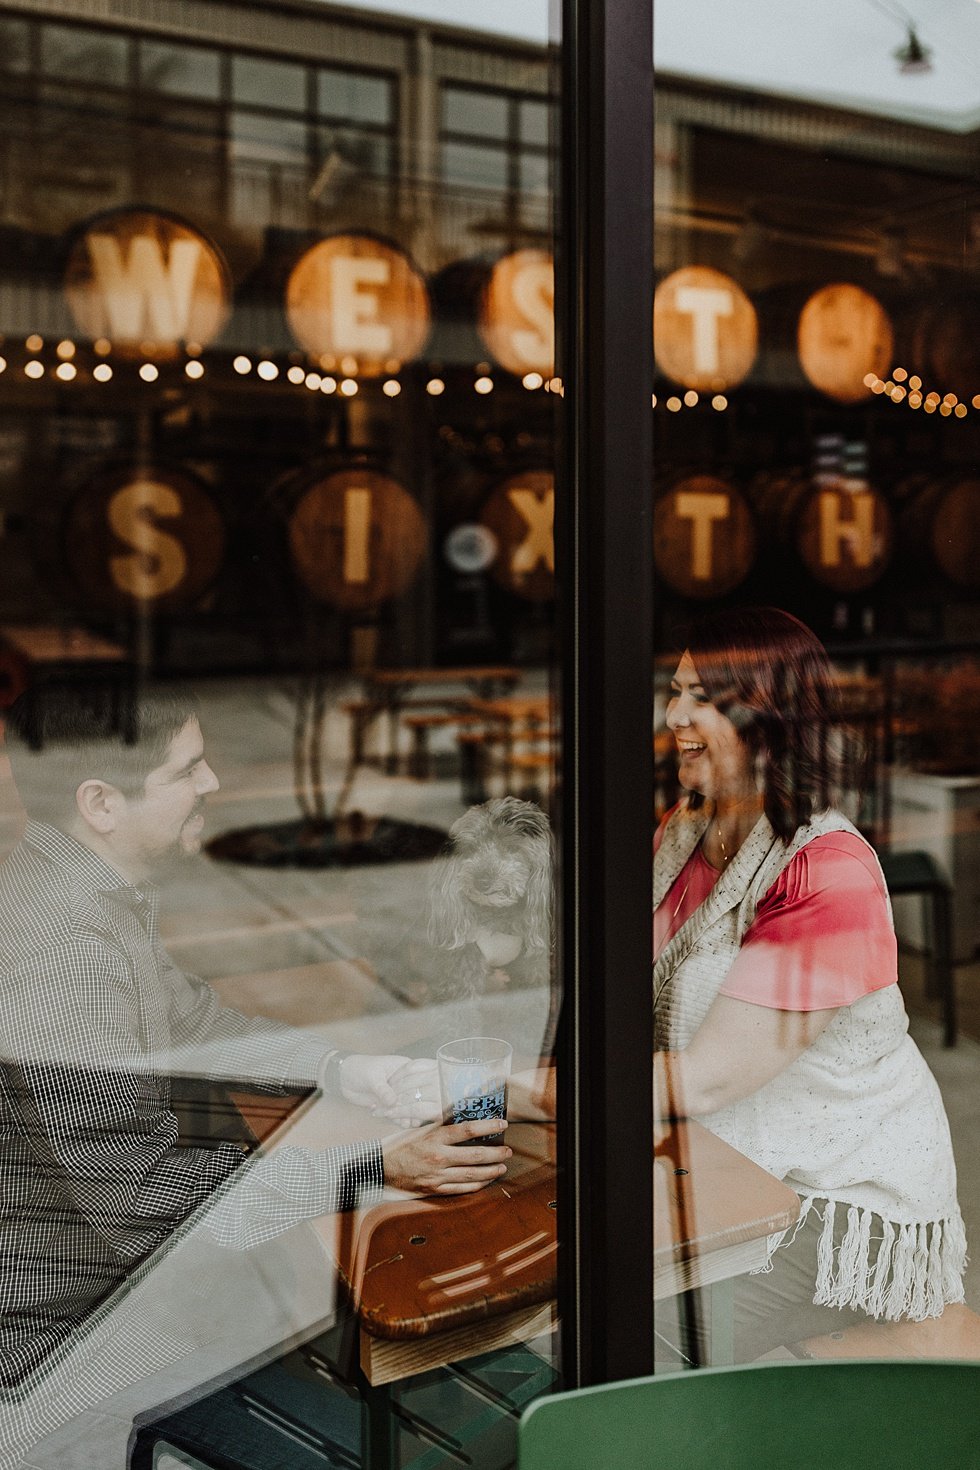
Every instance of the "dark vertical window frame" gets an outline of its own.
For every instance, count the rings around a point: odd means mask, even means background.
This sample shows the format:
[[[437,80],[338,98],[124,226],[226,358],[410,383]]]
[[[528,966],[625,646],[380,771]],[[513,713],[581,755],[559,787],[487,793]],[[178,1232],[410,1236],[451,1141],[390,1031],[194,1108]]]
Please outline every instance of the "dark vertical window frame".
[[[558,1044],[559,1280],[564,1381],[567,1388],[650,1373],[653,1367],[651,882],[652,874],[652,477],[653,101],[651,0],[562,0],[558,287],[559,371],[564,384],[556,526],[563,745],[563,789],[560,816],[561,885],[560,960],[564,997]]]

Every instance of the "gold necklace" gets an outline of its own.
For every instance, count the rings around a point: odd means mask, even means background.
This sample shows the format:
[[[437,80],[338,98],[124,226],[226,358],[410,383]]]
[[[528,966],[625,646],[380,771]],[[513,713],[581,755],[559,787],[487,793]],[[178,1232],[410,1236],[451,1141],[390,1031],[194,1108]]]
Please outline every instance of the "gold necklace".
[[[727,866],[732,856],[728,852],[718,820],[716,819],[716,830],[721,848],[723,866]]]
[[[691,877],[689,877],[679,898],[671,913],[670,920],[672,925],[680,909],[684,902],[691,883]]]

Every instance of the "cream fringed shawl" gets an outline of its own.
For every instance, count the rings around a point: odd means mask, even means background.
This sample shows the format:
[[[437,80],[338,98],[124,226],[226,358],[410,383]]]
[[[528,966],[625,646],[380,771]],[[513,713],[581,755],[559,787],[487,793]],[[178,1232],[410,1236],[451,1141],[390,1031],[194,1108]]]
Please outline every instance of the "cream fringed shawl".
[[[897,984],[890,984],[841,1009],[818,1039],[778,1076],[751,1095],[698,1121],[797,1191],[801,1197],[800,1223],[814,1209],[823,1218],[814,1299],[817,1304],[857,1308],[875,1317],[920,1319],[939,1315],[947,1302],[962,1302],[967,1243],[956,1198],[956,1175],[948,1126],[937,1084],[907,1030],[907,1018]],[[702,1024],[753,920],[759,901],[798,851],[823,832],[857,831],[841,813],[827,810],[784,843],[763,815],[700,907],[665,946],[653,970],[656,1048],[682,1050]],[[667,823],[655,861],[653,904],[660,905],[705,832],[708,816],[681,806]],[[778,1235],[769,1241],[770,1255],[785,1239]]]

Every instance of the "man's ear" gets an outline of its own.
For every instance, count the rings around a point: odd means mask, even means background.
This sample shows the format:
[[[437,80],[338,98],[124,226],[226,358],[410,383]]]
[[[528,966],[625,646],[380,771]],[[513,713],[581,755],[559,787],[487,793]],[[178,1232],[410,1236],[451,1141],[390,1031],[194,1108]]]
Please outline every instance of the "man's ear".
[[[83,782],[76,791],[76,805],[83,822],[98,835],[107,835],[115,830],[123,797],[118,788],[105,781],[93,778]]]

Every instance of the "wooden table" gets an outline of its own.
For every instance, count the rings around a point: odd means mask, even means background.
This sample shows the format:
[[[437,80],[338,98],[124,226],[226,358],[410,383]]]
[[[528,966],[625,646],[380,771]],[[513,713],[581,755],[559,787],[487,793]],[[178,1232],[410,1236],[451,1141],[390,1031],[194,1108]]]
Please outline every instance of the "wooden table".
[[[97,672],[100,677],[110,674],[117,679],[126,671],[128,656],[123,648],[82,628],[65,625],[3,624],[0,628],[0,707],[9,705],[29,682],[34,669],[41,667],[48,673],[55,672],[80,677]]]
[[[465,706],[467,714],[482,721],[484,730],[465,733],[471,755],[470,765],[463,763],[463,800],[470,802],[480,802],[487,799],[488,745],[492,742],[500,747],[499,764],[507,791],[512,792],[520,772],[524,770],[528,795],[537,800],[537,783],[531,778],[543,771],[546,781],[552,777],[557,762],[553,725],[554,705],[548,694],[512,694],[492,698],[474,697]]]
[[[506,1136],[514,1152],[505,1177],[472,1196],[393,1199],[362,1210],[328,1216],[314,1223],[335,1263],[339,1282],[352,1310],[349,1344],[339,1366],[345,1378],[356,1361],[362,1402],[362,1463],[371,1470],[390,1470],[399,1463],[395,1423],[414,1424],[403,1404],[393,1408],[392,1385],[440,1367],[473,1386],[467,1359],[535,1340],[555,1328],[558,1242],[554,1125],[513,1122]],[[710,1286],[712,1336],[715,1356],[731,1355],[730,1299],[724,1298],[724,1282],[764,1262],[767,1236],[796,1222],[800,1203],[794,1192],[692,1121],[677,1125],[656,1152],[654,1167],[654,1297],[660,1299]],[[238,1097],[237,1102],[259,1138],[279,1130],[280,1142],[306,1142],[301,1121],[295,1140],[281,1133],[282,1099]],[[718,1335],[727,1309],[730,1326]]]
[[[409,705],[414,708],[460,708],[467,704],[466,698],[448,696],[446,690],[453,685],[465,687],[473,696],[488,699],[514,688],[520,677],[520,670],[510,666],[467,666],[450,668],[373,669],[362,675],[364,698],[352,702],[349,708],[351,722],[350,762],[352,769],[365,761],[364,746],[367,733],[377,719],[384,716],[388,726],[387,749],[382,759],[383,768],[389,773],[397,772],[399,722],[402,711]]]
[[[336,1248],[339,1274],[359,1315],[361,1367],[369,1384],[384,1384],[545,1331],[553,1319],[557,1260],[557,1200],[553,1125],[514,1123],[506,1136],[515,1153],[506,1176],[475,1195],[384,1203],[363,1212],[324,1220],[325,1238]],[[728,1280],[765,1263],[767,1237],[794,1224],[800,1205],[795,1192],[693,1121],[678,1124],[656,1152],[654,1174],[654,1298],[661,1299]],[[718,1356],[731,1356],[730,1335],[717,1347]]]

